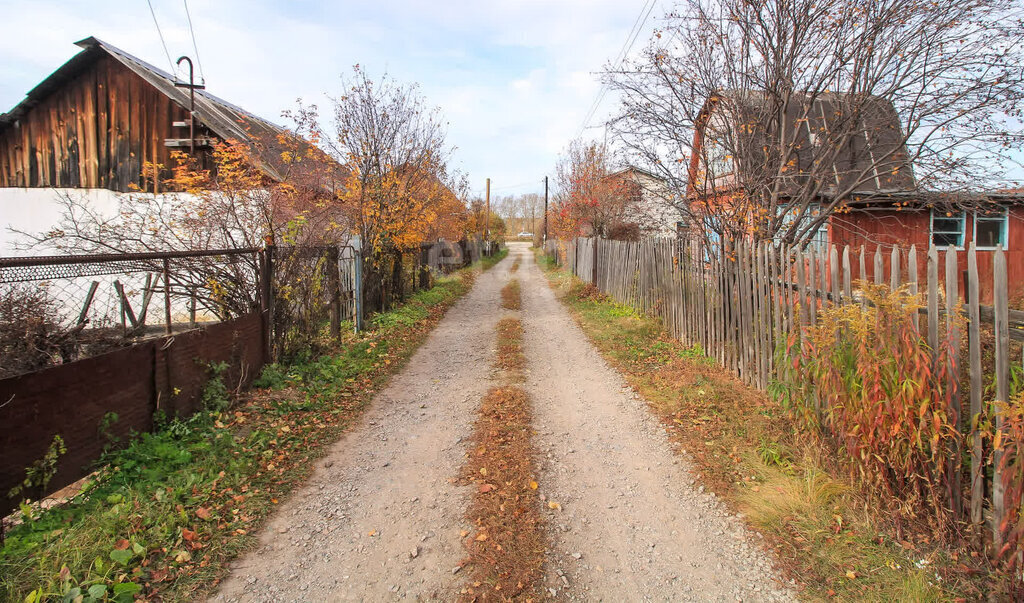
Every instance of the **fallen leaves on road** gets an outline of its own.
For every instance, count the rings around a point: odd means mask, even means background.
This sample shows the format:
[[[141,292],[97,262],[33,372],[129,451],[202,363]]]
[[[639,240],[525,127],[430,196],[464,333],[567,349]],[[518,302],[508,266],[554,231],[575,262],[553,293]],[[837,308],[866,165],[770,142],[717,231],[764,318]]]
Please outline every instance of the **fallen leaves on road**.
[[[522,326],[517,318],[506,318],[499,322],[497,367],[504,370],[504,378],[510,382],[490,390],[483,400],[474,429],[475,454],[470,455],[463,473],[464,480],[478,484],[476,497],[466,517],[476,526],[477,535],[466,544],[470,554],[468,584],[460,593],[463,600],[539,600],[545,544],[540,507],[535,492],[538,483],[530,478],[534,475],[531,418],[531,403],[525,391],[513,383],[522,379],[523,357],[521,347]],[[522,488],[518,484],[529,484],[529,490]]]

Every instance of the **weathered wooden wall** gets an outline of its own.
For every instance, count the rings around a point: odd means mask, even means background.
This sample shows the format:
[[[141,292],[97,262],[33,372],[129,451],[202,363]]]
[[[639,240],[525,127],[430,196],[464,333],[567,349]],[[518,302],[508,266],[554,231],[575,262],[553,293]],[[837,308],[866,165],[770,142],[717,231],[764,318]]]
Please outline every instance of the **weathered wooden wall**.
[[[0,130],[0,187],[50,187],[103,188],[124,192],[140,189],[152,190],[153,173],[142,174],[144,163],[149,162],[171,166],[171,149],[163,145],[165,139],[188,137],[187,129],[173,127],[171,122],[187,120],[187,111],[110,56],[101,55],[43,99],[14,124]],[[170,173],[166,170],[160,177],[166,178]]]

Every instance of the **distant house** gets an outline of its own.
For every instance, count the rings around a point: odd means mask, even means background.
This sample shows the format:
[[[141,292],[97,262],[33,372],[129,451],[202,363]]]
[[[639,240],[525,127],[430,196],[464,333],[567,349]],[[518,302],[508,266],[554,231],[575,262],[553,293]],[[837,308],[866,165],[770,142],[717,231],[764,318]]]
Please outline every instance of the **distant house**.
[[[890,103],[872,98],[862,105],[856,134],[844,148],[837,149],[831,162],[823,165],[815,147],[822,144],[829,129],[844,119],[842,98],[837,95],[822,95],[806,102],[793,102],[786,117],[796,148],[792,168],[777,176],[782,197],[803,185],[807,178],[818,178],[822,184],[819,194],[821,207],[842,194],[841,210],[831,214],[810,240],[808,246],[822,251],[835,244],[839,250],[848,245],[856,252],[863,246],[870,253],[881,246],[888,275],[889,251],[894,246],[919,248],[919,274],[924,274],[928,246],[963,249],[972,241],[978,246],[982,300],[991,301],[992,251],[1000,244],[1008,253],[1009,283],[1024,283],[1024,191],[980,192],[963,196],[919,190],[908,156],[897,113]],[[742,187],[743,178],[764,165],[765,157],[772,153],[770,141],[760,139],[757,125],[744,127],[757,116],[757,101],[748,96],[724,102],[722,98],[708,100],[697,123],[689,172],[688,201],[721,202]],[[873,263],[867,262],[868,277],[873,279]],[[813,206],[807,221],[819,215]],[[966,253],[960,257],[966,269]]]
[[[623,221],[637,226],[642,236],[675,236],[682,217],[681,213],[673,204],[671,194],[665,181],[650,172],[634,166],[628,166],[605,176],[604,180],[614,183],[613,189],[629,198],[623,203],[624,210]]]

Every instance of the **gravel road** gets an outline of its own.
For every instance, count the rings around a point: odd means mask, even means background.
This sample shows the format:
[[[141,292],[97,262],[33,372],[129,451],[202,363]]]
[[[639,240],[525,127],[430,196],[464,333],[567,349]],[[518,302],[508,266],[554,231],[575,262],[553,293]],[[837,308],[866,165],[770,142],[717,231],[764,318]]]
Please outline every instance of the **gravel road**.
[[[455,600],[464,580],[458,570],[466,555],[460,540],[471,491],[454,483],[463,462],[477,408],[491,381],[500,288],[507,282],[512,261],[519,258],[528,390],[533,399],[540,463],[539,494],[561,505],[561,511],[545,509],[550,533],[544,594],[561,600],[786,601],[795,597],[784,587],[752,535],[709,494],[695,488],[690,468],[674,453],[666,435],[646,407],[599,355],[552,293],[526,245],[512,243],[510,257],[478,279],[474,289],[450,311],[402,371],[374,399],[360,423],[333,446],[308,483],[282,505],[262,531],[259,548],[235,562],[215,601]]]
[[[782,587],[768,559],[754,543],[757,539],[710,494],[695,486],[690,467],[675,453],[662,427],[614,369],[608,366],[553,294],[529,253],[517,249],[514,253],[522,257],[524,348],[528,366],[527,386],[533,400],[540,460],[540,493],[561,506],[561,511],[546,509],[549,533],[547,593],[571,600],[650,601],[786,601],[795,597]]]
[[[488,389],[495,344],[495,325],[501,314],[498,299],[511,263],[507,260],[480,276],[472,290],[450,310],[404,368],[373,400],[359,423],[334,444],[307,484],[281,505],[261,534],[259,548],[235,562],[214,601],[297,601],[454,599],[463,579],[452,572],[467,555],[460,541],[460,531],[470,529],[463,516],[471,498],[471,489],[451,483],[463,466],[466,450],[462,440],[469,437],[480,401]]]

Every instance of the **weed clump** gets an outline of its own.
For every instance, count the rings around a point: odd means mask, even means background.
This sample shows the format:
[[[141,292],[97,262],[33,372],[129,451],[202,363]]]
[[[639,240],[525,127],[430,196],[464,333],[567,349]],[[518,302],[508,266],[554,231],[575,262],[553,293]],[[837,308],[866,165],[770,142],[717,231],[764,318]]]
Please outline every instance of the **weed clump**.
[[[950,367],[956,363],[952,343],[945,339],[933,353],[920,331],[918,313],[920,300],[901,291],[890,292],[887,287],[862,283],[869,305],[848,304],[825,309],[816,325],[808,328],[803,338],[796,332],[786,342],[777,366],[784,367],[771,392],[788,408],[801,429],[823,436],[854,478],[866,485],[865,493],[884,502],[879,507],[893,510],[897,522],[924,518],[943,531],[952,529],[959,500],[950,498],[959,484],[961,438],[957,425],[960,411],[948,382]]]
[[[513,279],[501,289],[502,307],[509,310],[517,310],[521,309],[521,293],[520,284],[517,279]]]

